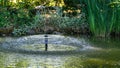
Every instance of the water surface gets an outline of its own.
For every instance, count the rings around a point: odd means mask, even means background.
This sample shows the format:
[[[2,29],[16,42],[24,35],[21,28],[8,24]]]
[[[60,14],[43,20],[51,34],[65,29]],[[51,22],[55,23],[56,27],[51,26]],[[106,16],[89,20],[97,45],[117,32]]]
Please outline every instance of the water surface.
[[[44,50],[44,35],[32,35],[34,36],[29,36],[16,38],[8,37],[0,38],[0,68],[120,68],[120,44],[119,39],[108,39],[90,38],[74,37],[58,35],[49,35],[49,47],[47,52],[45,51]]]

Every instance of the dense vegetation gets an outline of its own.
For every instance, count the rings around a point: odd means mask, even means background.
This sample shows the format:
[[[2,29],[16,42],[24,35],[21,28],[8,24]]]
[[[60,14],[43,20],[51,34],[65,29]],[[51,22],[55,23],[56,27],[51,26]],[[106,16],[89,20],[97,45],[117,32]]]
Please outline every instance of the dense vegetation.
[[[85,0],[85,2],[87,6],[87,10],[88,14],[87,17],[88,15],[88,20],[90,27],[90,29],[94,35],[99,36],[108,36],[112,33],[119,34],[120,30],[120,23],[119,19],[120,21],[120,15],[119,17],[120,13],[120,0]]]
[[[3,35],[9,35],[11,34],[15,36],[27,35],[30,34],[38,34],[47,32],[48,33],[60,32],[64,33],[73,34],[81,34],[92,35],[98,37],[118,36],[120,36],[120,0],[0,0],[0,34]],[[44,25],[46,25],[47,28],[45,29]]]

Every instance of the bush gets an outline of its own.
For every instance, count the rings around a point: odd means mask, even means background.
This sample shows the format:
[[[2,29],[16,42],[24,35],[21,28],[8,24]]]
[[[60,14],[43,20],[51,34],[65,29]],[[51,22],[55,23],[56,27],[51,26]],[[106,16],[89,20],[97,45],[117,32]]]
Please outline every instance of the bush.
[[[7,11],[7,8],[0,8],[0,28],[10,26],[8,25],[13,24],[9,21],[11,21],[10,12]]]
[[[40,12],[36,13],[36,15],[32,17],[30,17],[29,13],[29,9],[24,8],[16,9],[15,13],[11,13],[13,14],[10,13],[14,10],[13,8],[9,9],[10,11],[7,10],[7,8],[1,8],[5,10],[0,10],[1,14],[0,20],[1,24],[0,22],[0,27],[5,27],[10,26],[10,24],[14,25],[14,28],[13,35],[18,36],[25,35],[31,33],[31,31],[33,31],[32,34],[44,32],[45,30],[44,28],[46,25],[48,30],[52,28],[48,28],[48,27],[52,27],[54,31],[58,31],[66,33],[85,33],[87,31],[88,27],[88,23],[86,22],[86,18],[84,13],[77,14],[77,15],[73,17],[69,17],[65,16],[64,17],[60,14],[62,14],[61,9],[57,8],[59,9],[54,13],[50,13],[48,14],[46,13],[42,14],[38,13]],[[3,12],[5,13],[2,13]]]
[[[88,29],[88,22],[87,24],[86,19],[84,13],[79,14],[77,17],[66,17],[56,16],[58,15],[50,17],[49,20],[50,24],[60,31],[64,32],[73,33],[71,32],[75,33],[74,32],[78,33],[82,33],[83,32],[87,29]]]

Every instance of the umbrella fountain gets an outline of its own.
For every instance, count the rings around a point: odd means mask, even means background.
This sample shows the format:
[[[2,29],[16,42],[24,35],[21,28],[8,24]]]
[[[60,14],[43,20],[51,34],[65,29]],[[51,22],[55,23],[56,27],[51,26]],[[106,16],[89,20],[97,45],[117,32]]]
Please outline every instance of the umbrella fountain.
[[[11,38],[7,39],[9,38],[5,39],[2,43],[0,43],[2,50],[10,52],[26,53],[31,54],[47,54],[45,53],[50,54],[58,54],[58,53],[62,54],[66,53],[67,54],[74,54],[79,53],[79,52],[84,50],[95,49],[94,47],[90,46],[88,42],[85,42],[85,39],[81,38],[82,39],[79,39],[72,37],[60,35],[48,35],[50,36],[46,35],[31,35],[33,36],[28,36],[17,38]]]

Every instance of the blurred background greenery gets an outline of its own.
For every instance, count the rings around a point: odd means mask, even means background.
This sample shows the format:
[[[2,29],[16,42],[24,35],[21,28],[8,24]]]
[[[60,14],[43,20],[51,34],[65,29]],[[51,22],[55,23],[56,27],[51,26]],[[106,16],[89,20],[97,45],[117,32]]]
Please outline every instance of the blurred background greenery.
[[[0,0],[0,34],[3,35],[3,34],[7,35],[11,35],[18,36],[32,34],[37,34],[44,33],[44,26],[43,28],[44,23],[47,23],[48,30],[47,28],[48,33],[52,33],[56,31],[59,32],[70,34],[80,34],[93,36],[100,37],[116,37],[120,36],[120,0],[79,0],[38,0]]]

